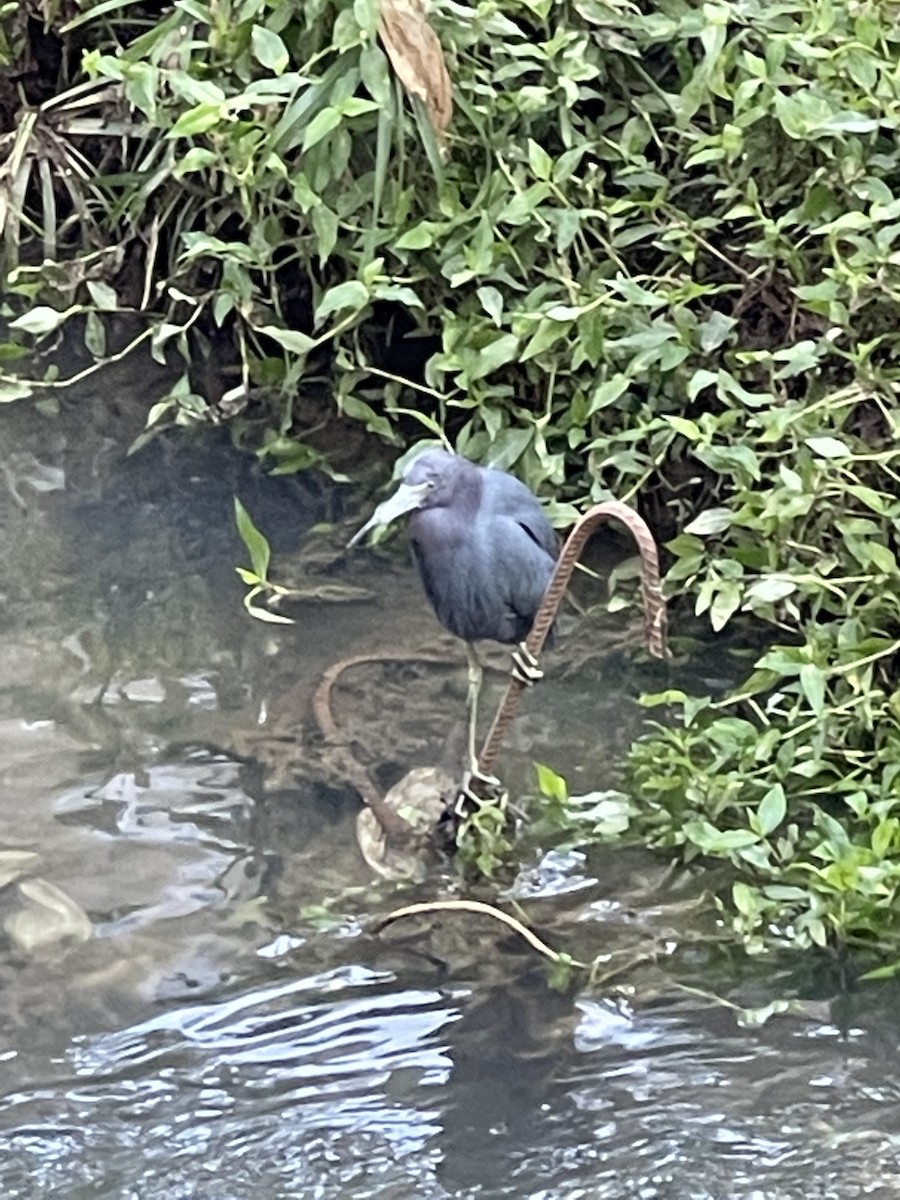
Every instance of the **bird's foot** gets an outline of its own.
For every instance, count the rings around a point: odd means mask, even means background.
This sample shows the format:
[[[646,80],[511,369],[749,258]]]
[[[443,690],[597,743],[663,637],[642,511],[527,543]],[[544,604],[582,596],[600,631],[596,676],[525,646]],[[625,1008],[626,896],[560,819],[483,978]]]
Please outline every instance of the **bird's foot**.
[[[521,642],[512,653],[512,676],[524,685],[529,687],[543,678],[543,672],[538,663],[537,659],[528,648],[525,642]]]
[[[481,772],[476,765],[465,772],[454,801],[452,811],[454,816],[462,820],[485,803],[492,803],[505,807],[507,796],[499,779],[491,774]]]

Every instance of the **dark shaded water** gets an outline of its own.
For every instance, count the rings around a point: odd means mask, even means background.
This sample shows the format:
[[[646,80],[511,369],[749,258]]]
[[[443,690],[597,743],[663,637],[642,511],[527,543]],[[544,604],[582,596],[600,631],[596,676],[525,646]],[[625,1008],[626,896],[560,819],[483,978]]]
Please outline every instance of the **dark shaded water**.
[[[669,879],[664,865],[642,854],[532,852],[511,891],[546,938],[582,957],[611,953],[610,969],[641,960],[613,986],[550,990],[542,963],[486,921],[445,917],[370,936],[368,918],[403,903],[453,891],[454,878],[438,871],[410,892],[373,878],[355,843],[356,800],[316,746],[309,698],[333,661],[390,646],[406,650],[409,661],[363,665],[345,677],[335,696],[336,715],[369,744],[387,785],[413,764],[435,761],[457,744],[465,673],[451,646],[447,667],[415,660],[414,653],[445,644],[402,558],[361,555],[326,578],[372,588],[372,602],[302,604],[292,628],[266,627],[246,617],[233,567],[245,557],[232,531],[231,498],[237,492],[289,564],[312,522],[339,515],[338,501],[309,480],[267,481],[223,443],[173,452],[158,447],[125,463],[88,410],[50,420],[16,407],[0,412],[0,541],[6,566],[0,634],[0,866],[10,850],[36,853],[25,872],[0,889],[0,1196],[239,1200],[254,1197],[367,1198],[528,1197],[538,1200],[758,1200],[900,1196],[900,1011],[893,991],[819,1000],[754,1030],[740,1027],[731,1009],[678,988],[680,979],[754,1006],[814,988],[767,967],[727,966],[703,938],[715,929],[695,882]],[[653,680],[599,628],[578,648],[564,646],[512,735],[503,773],[520,785],[537,757],[588,787],[603,786],[639,722],[631,698]]]

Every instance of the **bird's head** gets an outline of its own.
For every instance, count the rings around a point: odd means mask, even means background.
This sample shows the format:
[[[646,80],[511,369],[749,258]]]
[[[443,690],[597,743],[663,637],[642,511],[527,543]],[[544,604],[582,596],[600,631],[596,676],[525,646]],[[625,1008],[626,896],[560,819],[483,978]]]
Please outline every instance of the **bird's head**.
[[[370,531],[389,524],[403,514],[420,509],[438,507],[448,502],[461,470],[467,465],[467,461],[454,454],[438,449],[430,449],[420,454],[405,467],[399,487],[390,497],[377,507],[369,520],[354,536],[348,544],[349,548],[355,545]]]

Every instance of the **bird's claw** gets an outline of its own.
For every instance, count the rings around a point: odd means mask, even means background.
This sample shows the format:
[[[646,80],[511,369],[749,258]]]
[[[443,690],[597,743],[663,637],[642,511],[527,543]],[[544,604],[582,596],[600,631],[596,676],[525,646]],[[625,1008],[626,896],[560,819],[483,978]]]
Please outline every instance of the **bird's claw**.
[[[464,819],[470,812],[486,802],[505,804],[506,795],[498,778],[490,774],[482,772],[476,766],[465,772],[455,798],[452,812],[457,818]]]
[[[512,676],[524,685],[529,687],[543,678],[543,673],[534,654],[529,650],[525,642],[521,642],[512,653]]]

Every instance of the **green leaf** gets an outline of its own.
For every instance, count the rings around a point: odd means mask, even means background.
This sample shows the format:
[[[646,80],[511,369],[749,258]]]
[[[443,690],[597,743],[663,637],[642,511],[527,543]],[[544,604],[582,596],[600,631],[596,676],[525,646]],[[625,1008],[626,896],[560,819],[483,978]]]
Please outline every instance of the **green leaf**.
[[[559,255],[564,254],[571,246],[581,228],[581,214],[575,209],[564,209],[555,213],[556,225],[556,250]]]
[[[774,672],[783,677],[798,677],[802,664],[802,650],[788,647],[777,647],[760,658],[756,666],[761,669]]]
[[[84,338],[85,346],[95,359],[102,359],[106,353],[106,330],[102,319],[96,311],[89,311],[86,318]]]
[[[821,919],[817,918],[813,918],[804,923],[812,942],[822,948],[826,947],[828,943],[827,929]]]
[[[297,331],[281,329],[275,326],[262,326],[256,331],[261,335],[267,336],[275,341],[285,349],[294,354],[305,355],[316,345],[315,341],[307,335]]]
[[[731,509],[720,507],[718,508],[708,509],[701,513],[684,527],[684,532],[702,537],[717,534],[726,530],[732,525],[733,515]]]
[[[745,591],[745,599],[749,602],[764,604],[770,604],[779,602],[797,591],[797,584],[789,577],[774,574],[761,577],[748,585]]]
[[[773,361],[786,363],[776,374],[776,379],[784,379],[791,378],[799,374],[804,374],[816,368],[819,364],[821,353],[819,346],[815,341],[805,340],[794,344],[790,347],[776,351],[772,355]]]
[[[226,94],[222,88],[211,80],[197,78],[186,71],[176,70],[169,75],[167,82],[174,95],[194,105],[223,106],[226,100]]]
[[[535,357],[549,349],[568,335],[571,327],[570,323],[552,318],[543,318],[539,323],[537,329],[526,345],[520,356],[523,362]]]
[[[37,306],[10,322],[10,328],[20,330],[28,334],[41,335],[56,330],[73,314],[82,310],[76,305],[62,312],[47,306]]]
[[[804,442],[815,454],[822,458],[831,459],[850,457],[852,452],[848,448],[845,443],[838,439],[830,436],[807,437]]]
[[[424,309],[424,305],[418,294],[411,287],[381,283],[377,283],[372,286],[371,299],[388,300],[401,305],[408,309]]]
[[[339,407],[348,416],[363,423],[370,430],[389,442],[397,440],[394,428],[388,419],[384,415],[377,412],[365,401],[352,395],[346,395],[341,398]]]
[[[560,304],[552,306],[545,311],[544,316],[547,320],[558,322],[571,322],[577,320],[582,314],[584,310],[578,306]]]
[[[690,441],[699,441],[702,435],[699,425],[694,421],[681,417],[665,414],[663,418],[668,425],[678,433]]]
[[[777,784],[770,788],[760,802],[756,814],[756,821],[759,833],[765,837],[772,833],[782,822],[786,816],[787,806],[784,790],[781,784]]]
[[[549,180],[553,170],[553,161],[549,154],[539,145],[534,140],[529,138],[527,145],[528,160],[532,171],[539,180]]]
[[[703,448],[695,448],[694,452],[696,457],[713,470],[723,474],[740,476],[745,475],[756,482],[762,478],[759,457],[749,445],[734,443],[729,445],[716,445]]]
[[[290,63],[289,54],[285,44],[279,34],[260,25],[255,25],[251,34],[251,45],[254,56],[260,64],[270,70],[276,75],[281,75]]]
[[[569,798],[570,817],[576,823],[591,826],[592,835],[596,837],[614,837],[626,832],[636,811],[636,807],[630,799],[621,793],[607,790],[588,793]]]
[[[338,107],[342,116],[353,117],[362,115],[373,112],[378,111],[380,107],[378,103],[374,101],[360,97],[349,97],[339,103]]]
[[[388,106],[391,100],[391,86],[390,75],[386,56],[376,42],[364,47],[360,54],[359,66],[362,82],[372,97],[380,106]]]
[[[744,916],[753,917],[758,916],[760,909],[759,898],[759,892],[740,880],[732,884],[732,898],[736,909]]]
[[[183,137],[189,138],[205,132],[222,122],[227,117],[223,105],[219,103],[202,103],[182,114],[172,127],[167,136],[172,139]]]
[[[419,250],[427,248],[434,244],[436,225],[432,222],[423,221],[414,226],[399,237],[394,244],[398,250]]]
[[[840,233],[857,232],[871,228],[873,223],[871,217],[864,213],[857,211],[851,211],[842,214],[834,220],[818,226],[816,232],[820,234],[827,233]]]
[[[369,303],[370,293],[365,284],[358,280],[348,280],[329,289],[324,295],[315,309],[314,322],[316,327],[320,326],[325,318],[337,312],[348,310],[360,311]]]
[[[871,561],[878,571],[895,576],[898,572],[897,560],[889,547],[873,541],[869,543],[869,555]]]
[[[353,7],[354,17],[361,31],[365,33],[369,38],[374,38],[377,30],[380,10],[377,0],[354,0]]]
[[[568,789],[565,779],[543,764],[535,763],[538,787],[541,794],[560,803],[564,803],[568,798]]]
[[[319,204],[312,209],[310,220],[315,233],[320,265],[324,265],[335,249],[337,243],[339,222],[336,214],[324,204]]]
[[[698,369],[692,376],[687,385],[687,395],[690,400],[695,400],[697,396],[701,391],[710,386],[716,386],[718,382],[718,373],[704,369]]]
[[[742,593],[740,585],[732,581],[724,581],[716,593],[710,609],[711,624],[714,631],[719,632],[727,623],[739,606],[741,602]]]
[[[878,859],[882,859],[892,851],[896,845],[900,823],[896,817],[891,817],[879,822],[872,832],[871,842],[872,850]]]
[[[663,692],[646,694],[640,697],[639,702],[642,706],[651,707],[659,705],[667,705],[681,703],[687,699],[686,693],[678,689],[669,689]]]
[[[342,116],[339,110],[333,107],[326,107],[316,114],[305,129],[301,148],[304,153],[316,145],[337,128],[342,122]]]
[[[685,836],[702,851],[709,854],[727,854],[759,843],[759,835],[748,829],[732,829],[720,830],[706,821],[690,821],[684,827]]]
[[[264,583],[267,579],[270,556],[270,548],[267,540],[254,524],[246,509],[238,498],[234,497],[235,518],[238,534],[249,552],[252,568],[258,578]]]
[[[900,974],[900,959],[896,961],[873,968],[859,976],[860,980],[872,981],[893,978]]]
[[[114,311],[118,309],[119,303],[115,290],[107,283],[98,280],[96,281],[88,281],[86,285],[89,293],[97,308],[103,311]]]
[[[504,308],[504,299],[502,293],[495,287],[491,285],[479,286],[476,293],[485,311],[490,316],[497,327],[501,326],[501,320]]]
[[[727,316],[720,312],[716,311],[702,324],[700,341],[701,349],[705,352],[709,352],[721,346],[738,323],[736,318]]]
[[[587,415],[589,416],[616,403],[631,385],[631,381],[627,375],[620,373],[609,378],[592,390],[588,397],[587,406]]]
[[[802,690],[814,714],[818,717],[823,716],[825,705],[825,693],[826,673],[818,665],[807,663],[800,667],[799,679]]]
[[[499,368],[514,360],[518,356],[520,345],[520,339],[513,334],[507,333],[501,335],[480,349],[477,353],[477,359],[475,364],[467,373],[470,382],[483,378]]]
[[[173,166],[173,175],[177,180],[192,172],[204,170],[219,161],[219,155],[207,148],[199,146],[191,146],[186,152]]]

